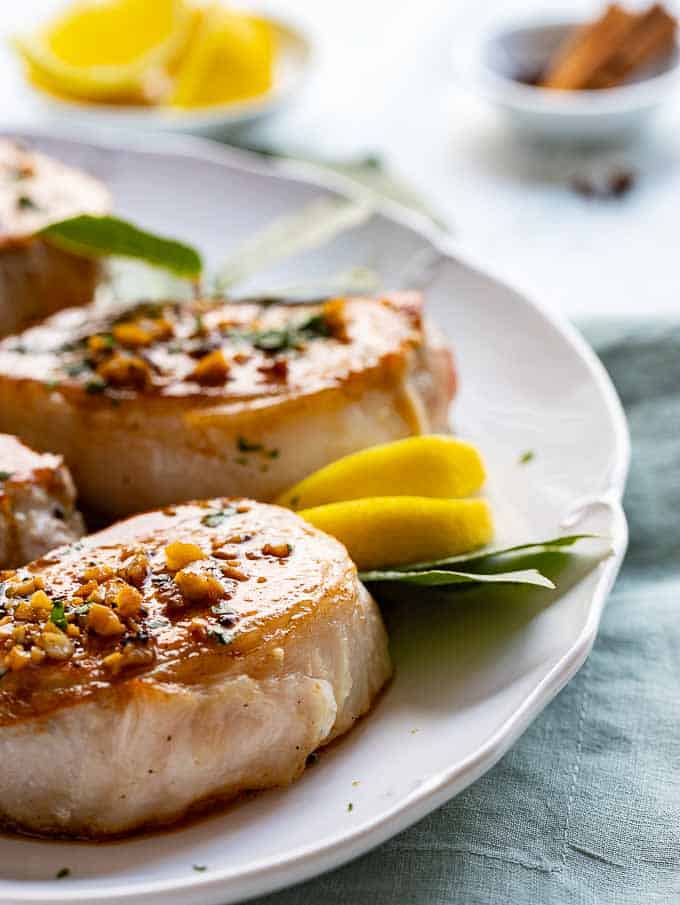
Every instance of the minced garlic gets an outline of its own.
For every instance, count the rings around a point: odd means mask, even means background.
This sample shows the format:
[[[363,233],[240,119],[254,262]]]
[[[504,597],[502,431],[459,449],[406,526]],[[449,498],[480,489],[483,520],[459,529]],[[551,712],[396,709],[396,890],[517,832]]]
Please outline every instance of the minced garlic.
[[[98,603],[94,603],[90,605],[87,615],[87,627],[96,633],[103,636],[109,636],[123,634],[125,630],[124,625],[113,610],[108,607]]]
[[[12,671],[18,671],[29,665],[31,661],[30,653],[17,644],[10,650],[5,659],[6,667]]]
[[[116,594],[114,600],[118,613],[124,617],[132,617],[138,615],[143,603],[143,598],[139,591],[135,588],[125,583]]]
[[[174,581],[177,585],[184,599],[193,602],[199,602],[207,600],[217,600],[225,595],[225,589],[219,580],[209,574],[202,574],[184,569],[174,575]]]
[[[49,658],[59,660],[66,660],[73,654],[73,647],[72,643],[65,634],[53,626],[54,631],[44,631],[37,640],[37,644],[45,653]]]
[[[44,588],[43,579],[39,576],[33,576],[10,584],[5,591],[6,596],[11,598],[31,594],[36,591]]]
[[[186,543],[179,541],[174,541],[165,547],[165,556],[167,568],[171,571],[176,571],[182,569],[193,562],[206,559],[207,555],[200,547],[192,543]]]

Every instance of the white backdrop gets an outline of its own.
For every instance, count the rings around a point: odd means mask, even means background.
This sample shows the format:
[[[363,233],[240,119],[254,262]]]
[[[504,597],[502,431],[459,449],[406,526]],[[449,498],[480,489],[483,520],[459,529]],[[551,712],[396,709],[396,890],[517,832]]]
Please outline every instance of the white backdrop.
[[[578,162],[567,151],[546,153],[517,142],[491,112],[456,83],[451,62],[456,48],[486,27],[503,20],[559,13],[560,6],[547,0],[504,0],[279,0],[264,7],[307,27],[318,45],[318,60],[310,80],[297,102],[275,119],[252,130],[252,137],[305,153],[337,157],[378,151],[454,227],[458,239],[497,271],[571,315],[680,313],[679,237],[680,201],[680,96],[664,111],[652,135],[623,155],[637,166],[641,174],[635,190],[621,200],[587,201],[570,190],[568,175]],[[0,48],[0,126],[44,123],[42,112],[31,101],[10,52]],[[59,0],[0,0],[0,30],[4,36],[38,22]],[[572,0],[565,6],[571,16],[598,6],[586,0]]]

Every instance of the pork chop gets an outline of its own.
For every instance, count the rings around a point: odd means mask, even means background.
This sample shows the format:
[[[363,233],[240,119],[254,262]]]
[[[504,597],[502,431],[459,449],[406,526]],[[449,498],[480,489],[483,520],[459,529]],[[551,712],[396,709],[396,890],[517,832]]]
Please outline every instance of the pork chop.
[[[110,197],[104,186],[92,177],[12,141],[0,138],[0,336],[17,331],[65,307],[87,303],[92,299],[100,274],[100,265],[95,261],[62,250],[35,236],[36,232],[53,222],[82,213],[104,214],[110,210]]]
[[[75,506],[75,491],[70,474],[59,456],[35,453],[12,436],[0,434],[0,570],[22,565],[40,556],[51,549],[77,539],[84,532],[82,519]]]
[[[243,500],[221,498],[139,515],[58,550],[18,571],[0,573],[0,666],[0,759],[4,767],[0,793],[0,824],[27,832],[99,838],[175,821],[192,809],[235,796],[241,791],[287,784],[302,773],[308,754],[348,729],[368,709],[391,672],[386,635],[379,612],[342,545],[285,509]]]
[[[0,429],[17,434],[35,446],[63,454],[75,478],[82,504],[112,517],[184,500],[222,495],[243,495],[267,501],[315,470],[344,455],[366,447],[420,433],[447,430],[447,408],[455,386],[450,354],[438,333],[424,319],[422,298],[416,293],[397,293],[376,298],[348,298],[298,306],[213,300],[139,305],[116,319],[92,306],[60,313],[41,325],[0,343]]]

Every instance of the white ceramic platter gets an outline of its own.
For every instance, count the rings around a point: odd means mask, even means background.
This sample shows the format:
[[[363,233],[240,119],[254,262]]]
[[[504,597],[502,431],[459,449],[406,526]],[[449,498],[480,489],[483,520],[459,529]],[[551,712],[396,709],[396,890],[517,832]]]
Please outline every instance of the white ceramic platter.
[[[91,128],[121,128],[135,130],[141,128],[165,131],[192,132],[215,136],[223,131],[270,114],[276,111],[299,90],[311,67],[313,54],[310,41],[298,27],[271,18],[277,42],[277,57],[272,88],[260,97],[208,107],[184,110],[179,108],[92,104],[62,99],[39,90],[26,83],[24,90],[30,103],[56,122],[68,123]]]
[[[308,878],[365,852],[451,798],[489,769],[582,664],[595,637],[601,612],[626,547],[626,524],[619,504],[628,463],[628,435],[620,404],[598,360],[569,325],[461,258],[422,221],[396,208],[385,209],[328,245],[280,265],[260,281],[293,282],[366,264],[382,272],[387,285],[399,284],[415,260],[430,258],[427,294],[432,314],[448,334],[456,352],[462,385],[452,413],[457,432],[481,445],[491,477],[488,490],[497,514],[499,541],[542,539],[566,532],[594,530],[611,536],[615,553],[546,606],[545,598],[526,601],[504,594],[491,600],[475,593],[462,598],[459,606],[417,606],[388,613],[397,676],[372,712],[292,787],[262,794],[178,831],[101,846],[0,837],[0,901],[4,903],[121,903],[177,905],[232,902]],[[114,148],[44,136],[27,136],[43,150],[101,176],[113,191],[118,213],[199,245],[214,265],[240,241],[275,217],[298,209],[318,196],[351,190],[346,182],[322,183],[313,170],[260,161],[196,139],[139,138],[136,145]],[[532,462],[519,465],[520,454],[530,449],[536,453]],[[62,866],[71,868],[69,877],[54,879]]]

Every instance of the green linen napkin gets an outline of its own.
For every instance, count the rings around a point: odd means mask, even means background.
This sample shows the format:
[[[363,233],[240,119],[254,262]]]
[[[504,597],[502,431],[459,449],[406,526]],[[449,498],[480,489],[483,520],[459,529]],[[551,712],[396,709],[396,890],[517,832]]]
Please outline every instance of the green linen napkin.
[[[680,326],[627,322],[582,325],[612,376],[626,409],[632,433],[633,459],[625,502],[630,525],[630,547],[621,575],[607,604],[598,638],[584,667],[494,769],[451,802],[368,855],[318,879],[256,901],[261,905],[552,905],[650,905],[680,902],[680,485]]]

